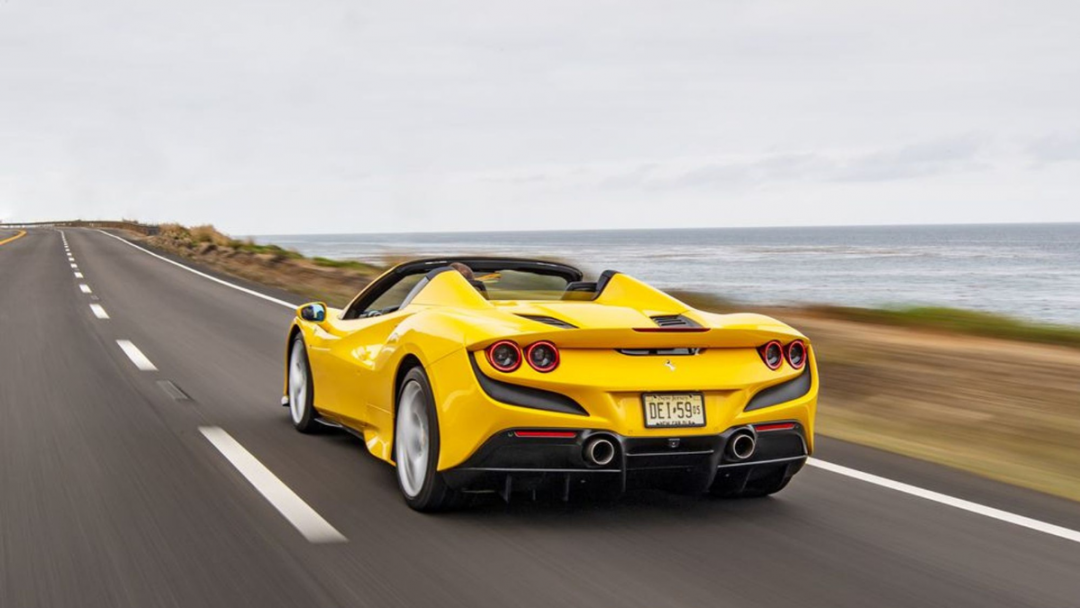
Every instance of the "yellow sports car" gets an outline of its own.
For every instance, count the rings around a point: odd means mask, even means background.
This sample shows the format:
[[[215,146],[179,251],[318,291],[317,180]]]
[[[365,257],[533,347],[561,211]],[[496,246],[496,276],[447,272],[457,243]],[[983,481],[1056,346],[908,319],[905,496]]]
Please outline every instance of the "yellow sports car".
[[[614,492],[644,486],[733,497],[764,496],[781,490],[811,454],[818,383],[814,354],[805,336],[777,320],[757,314],[715,314],[699,311],[625,274],[607,270],[594,281],[584,281],[581,270],[562,264],[522,259],[473,258],[412,261],[395,267],[371,283],[342,311],[315,302],[300,307],[288,334],[284,402],[298,431],[308,433],[326,426],[341,427],[361,437],[372,455],[396,465],[399,487],[410,508],[434,512],[462,504],[473,493],[499,493],[507,500],[516,492],[554,491],[566,499],[577,493]]]

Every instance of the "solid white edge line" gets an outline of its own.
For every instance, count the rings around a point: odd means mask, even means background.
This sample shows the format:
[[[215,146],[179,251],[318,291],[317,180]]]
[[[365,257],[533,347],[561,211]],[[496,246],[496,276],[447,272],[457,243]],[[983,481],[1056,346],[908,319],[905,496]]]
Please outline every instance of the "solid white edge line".
[[[222,428],[213,426],[203,426],[198,429],[206,438],[271,505],[311,543],[336,543],[347,542],[346,538],[332,526],[238,442]]]
[[[137,368],[142,371],[157,371],[156,367],[130,340],[117,340],[117,343],[123,351]]]
[[[92,291],[90,287],[86,284],[80,284],[79,287],[81,292],[87,294],[92,293]]]
[[[99,319],[108,319],[110,318],[108,314],[104,308],[99,304],[89,304],[90,307],[94,315]]]
[[[807,464],[827,471],[914,496],[1007,523],[1075,542],[1080,543],[1080,532],[1059,526],[954,497],[875,475],[812,458],[809,458]]]
[[[807,464],[876,485],[899,491],[935,502],[1024,527],[1076,542],[1080,542],[1080,532],[1036,520],[920,488],[815,459],[809,458]],[[115,235],[99,230],[103,234],[120,241],[149,255],[220,284],[271,302],[290,308],[296,307],[292,304],[219,279],[196,270],[157,254]]]
[[[262,299],[291,309],[295,309],[296,305],[223,280],[199,271],[148,250],[127,240],[99,229],[98,231],[105,235],[115,239],[143,252],[182,269],[217,283]]]

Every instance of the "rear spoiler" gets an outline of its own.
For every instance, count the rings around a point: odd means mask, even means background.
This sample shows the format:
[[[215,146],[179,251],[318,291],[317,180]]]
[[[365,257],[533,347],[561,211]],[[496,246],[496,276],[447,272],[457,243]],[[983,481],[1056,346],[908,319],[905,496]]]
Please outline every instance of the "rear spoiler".
[[[662,328],[654,327],[632,328],[566,329],[555,329],[548,331],[528,332],[469,341],[466,347],[470,350],[481,350],[500,340],[508,339],[524,345],[543,340],[551,341],[560,348],[577,349],[661,349],[684,348],[756,348],[772,340],[789,341],[795,339],[806,339],[801,334],[785,325],[777,323],[753,328],[747,327],[715,328]]]

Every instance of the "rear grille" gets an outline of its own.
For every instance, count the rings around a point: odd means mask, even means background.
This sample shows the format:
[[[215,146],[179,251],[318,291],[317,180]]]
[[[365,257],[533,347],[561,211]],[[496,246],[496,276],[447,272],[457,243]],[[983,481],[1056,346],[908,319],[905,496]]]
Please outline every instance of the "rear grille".
[[[577,326],[562,320],[553,317],[541,315],[537,315],[517,314],[521,317],[564,329],[575,329]]]
[[[652,319],[658,326],[666,328],[675,327],[700,327],[700,325],[694,321],[682,315],[659,315],[651,317]]]
[[[632,356],[692,356],[698,354],[703,350],[699,348],[665,348],[661,349],[616,349],[622,354]]]

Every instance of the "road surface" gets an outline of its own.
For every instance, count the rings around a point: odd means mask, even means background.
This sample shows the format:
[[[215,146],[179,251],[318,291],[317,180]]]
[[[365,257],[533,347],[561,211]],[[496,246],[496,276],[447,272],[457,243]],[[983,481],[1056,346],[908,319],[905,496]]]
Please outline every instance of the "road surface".
[[[717,606],[1062,608],[1080,604],[1080,513],[1077,504],[998,484],[944,468],[822,438],[817,459],[914,486],[903,491],[818,467],[808,467],[776,498],[752,501],[696,499],[649,492],[629,495],[617,504],[493,501],[464,512],[425,517],[404,507],[390,467],[365,454],[362,443],[343,433],[307,437],[293,431],[280,401],[284,335],[295,298],[247,286],[284,302],[264,299],[178,267],[100,231],[36,229],[0,246],[0,608],[60,607],[367,606],[656,608]],[[913,495],[924,490],[943,493],[946,499]],[[1001,509],[1012,515],[987,517],[985,508]]]

